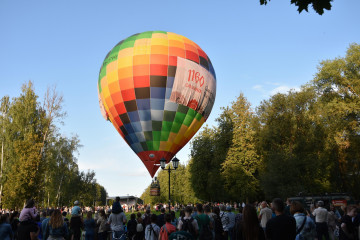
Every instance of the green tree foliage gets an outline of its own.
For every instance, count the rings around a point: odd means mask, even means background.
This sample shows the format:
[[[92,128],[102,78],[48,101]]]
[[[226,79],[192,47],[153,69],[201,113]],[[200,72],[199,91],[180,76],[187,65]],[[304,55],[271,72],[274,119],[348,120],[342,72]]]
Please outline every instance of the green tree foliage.
[[[24,85],[20,97],[14,99],[10,106],[6,121],[5,133],[9,142],[10,140],[12,144],[8,144],[8,150],[11,154],[7,163],[6,184],[4,184],[4,201],[8,204],[17,206],[21,205],[24,200],[32,197],[39,198],[39,194],[38,190],[44,185],[41,176],[44,171],[44,167],[41,161],[41,157],[40,152],[43,146],[43,130],[46,123],[45,114],[44,110],[40,108],[37,101],[37,97],[33,90],[32,84],[30,81],[28,85]]]
[[[326,60],[321,62],[314,80],[313,84],[319,96],[319,116],[322,124],[327,130],[326,147],[332,168],[332,183],[340,190],[352,192],[356,189],[360,188],[360,101],[360,44],[351,44],[346,53],[345,57],[332,60]],[[354,193],[359,197],[359,193]]]
[[[256,143],[254,138],[255,132],[252,126],[253,112],[251,111],[250,104],[246,99],[242,93],[232,105],[231,108],[225,110],[230,117],[233,128],[233,135],[231,144],[227,152],[225,161],[222,165],[222,176],[225,181],[225,187],[231,198],[229,199],[245,201],[249,199],[255,200],[259,191],[259,184],[258,175],[260,164],[260,158],[256,151],[255,145]]]
[[[206,126],[203,131],[199,133],[191,143],[191,160],[189,164],[190,177],[190,181],[195,193],[198,198],[206,201],[211,200],[214,194],[214,189],[212,189],[210,184],[211,178],[211,174],[212,166],[211,162],[214,157],[214,137],[215,133],[213,129],[211,129]]]
[[[297,11],[300,13],[304,10],[308,12],[308,8],[310,4],[311,5],[315,12],[321,15],[324,13],[324,9],[329,10],[331,10],[332,4],[331,6],[331,2],[334,0],[291,0],[291,4],[293,4],[298,7]],[[266,5],[270,0],[260,0],[260,4],[262,5]]]
[[[1,149],[0,178],[0,203],[2,202],[3,190],[3,186],[6,178],[4,177],[6,171],[4,163],[5,163],[7,159],[6,160],[5,152],[8,147],[7,144],[9,143],[6,139],[5,129],[7,121],[8,116],[8,112],[10,105],[10,101],[8,96],[6,96],[1,99],[0,104],[1,109],[0,116],[0,131]]]
[[[324,147],[324,132],[322,126],[318,125],[314,117],[315,92],[310,88],[305,88],[299,92],[290,91],[288,94],[277,94],[271,97],[270,100],[262,102],[257,111],[257,116],[259,123],[257,128],[258,150],[264,164],[261,173],[261,184],[266,196],[270,198],[278,196],[285,197],[296,195],[300,192],[315,193],[323,192],[329,190],[328,173],[327,163],[322,157],[322,151]]]
[[[195,196],[195,194],[191,186],[190,180],[191,176],[190,175],[188,166],[182,165],[184,164],[179,164],[178,169],[174,171],[171,171],[170,178],[170,182],[171,200],[172,204],[179,203],[194,203],[199,201]],[[145,190],[140,197],[144,202],[146,204],[151,204],[153,205],[160,202],[164,203],[168,203],[168,197],[169,185],[168,187],[169,179],[168,170],[170,163],[164,170],[160,170],[157,176],[160,186],[160,196],[150,196],[150,184]]]
[[[58,95],[55,89],[49,89],[45,95],[43,104],[41,105],[34,90],[32,81],[22,86],[22,93],[11,101],[6,97],[1,98],[1,130],[0,137],[2,146],[1,159],[1,183],[0,190],[3,196],[1,200],[2,205],[9,208],[22,207],[26,199],[33,198],[41,206],[54,206],[69,205],[76,199],[82,198],[87,205],[92,205],[98,200],[104,202],[106,198],[106,190],[96,183],[94,172],[83,173],[79,171],[75,154],[80,146],[77,136],[69,138],[61,136],[56,123],[61,122],[65,114],[62,110],[62,96]]]

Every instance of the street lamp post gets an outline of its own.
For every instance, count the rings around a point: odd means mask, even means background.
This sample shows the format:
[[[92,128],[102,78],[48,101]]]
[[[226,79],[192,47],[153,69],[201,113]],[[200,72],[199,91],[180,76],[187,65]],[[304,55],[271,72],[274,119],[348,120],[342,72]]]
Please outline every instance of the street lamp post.
[[[173,169],[169,166],[168,171],[169,179],[168,184],[169,190],[168,194],[169,198],[169,212],[171,212],[171,207],[170,190],[170,174],[172,170],[175,170],[178,168],[179,161],[180,160],[175,157],[171,160],[173,164]],[[164,170],[165,168],[166,163],[166,159],[165,158],[161,158],[163,159],[160,159],[160,164],[162,169]]]

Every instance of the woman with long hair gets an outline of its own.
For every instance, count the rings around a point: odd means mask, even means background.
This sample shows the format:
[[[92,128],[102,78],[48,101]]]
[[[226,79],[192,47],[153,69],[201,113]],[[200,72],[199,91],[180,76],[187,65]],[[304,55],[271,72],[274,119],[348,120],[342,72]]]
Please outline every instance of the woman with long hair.
[[[94,238],[95,232],[94,230],[95,226],[95,222],[93,218],[92,217],[92,211],[88,211],[90,212],[87,212],[87,216],[85,220],[84,221],[85,239],[86,240],[93,240]]]
[[[100,210],[99,217],[97,220],[97,224],[99,225],[98,234],[98,239],[101,240],[105,240],[107,239],[108,227],[107,223],[107,219],[104,209]]]
[[[50,240],[61,240],[65,239],[68,235],[68,229],[66,224],[63,219],[63,217],[59,209],[56,209],[52,214],[48,223],[45,236],[45,239]],[[48,235],[50,237],[46,238]]]
[[[214,224],[215,240],[220,240],[224,239],[224,231],[223,226],[221,221],[220,212],[220,208],[216,206],[214,208],[213,206],[212,212],[213,212],[212,216],[214,220]]]
[[[253,205],[248,204],[247,203],[243,209],[243,211],[242,220],[238,222],[235,228],[234,229],[233,235],[233,239],[240,240],[265,240],[265,236],[264,231],[261,227],[258,218],[256,211]]]

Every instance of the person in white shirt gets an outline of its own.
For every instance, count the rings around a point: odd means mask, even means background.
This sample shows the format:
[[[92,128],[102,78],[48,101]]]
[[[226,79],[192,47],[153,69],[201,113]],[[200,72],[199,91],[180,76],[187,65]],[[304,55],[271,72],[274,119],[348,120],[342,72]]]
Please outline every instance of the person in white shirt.
[[[272,211],[271,209],[267,207],[267,202],[265,201],[264,200],[261,204],[261,208],[260,213],[258,217],[260,221],[260,224],[261,226],[264,230],[265,232],[266,227],[266,223],[271,219],[272,215]]]
[[[329,240],[328,223],[327,225],[328,219],[328,213],[327,209],[323,208],[324,204],[324,202],[322,201],[318,201],[318,206],[312,213],[315,218],[315,220],[317,235],[318,239],[324,239],[321,237],[325,236],[325,240]]]
[[[156,224],[157,220],[157,216],[156,214],[152,214],[150,218],[151,220],[151,224],[147,225],[145,229],[145,240],[158,240],[160,232],[160,227]]]

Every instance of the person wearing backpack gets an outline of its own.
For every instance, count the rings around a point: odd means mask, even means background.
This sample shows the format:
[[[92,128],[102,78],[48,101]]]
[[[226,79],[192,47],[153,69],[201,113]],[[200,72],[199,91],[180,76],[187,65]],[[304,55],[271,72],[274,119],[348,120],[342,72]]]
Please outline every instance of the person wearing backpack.
[[[185,217],[184,217],[179,220],[178,227],[179,230],[188,232],[189,233],[193,236],[194,239],[196,239],[198,234],[199,229],[198,225],[197,220],[191,217],[192,209],[192,207],[191,206],[187,206],[185,209]]]
[[[160,231],[159,240],[168,240],[170,234],[176,231],[176,227],[172,224],[171,223],[171,215],[169,214],[165,214],[165,224],[161,227]]]
[[[159,225],[158,227],[156,223],[157,221],[157,216],[156,214],[152,214],[150,218],[151,220],[151,224],[148,225],[145,229],[145,240],[158,240],[160,231]]]
[[[198,234],[199,240],[212,240],[213,238],[212,232],[211,231],[212,227],[209,216],[208,215],[203,213],[203,205],[199,203],[199,204],[196,205],[197,213],[196,217],[195,218],[198,224],[199,228],[199,236]]]

